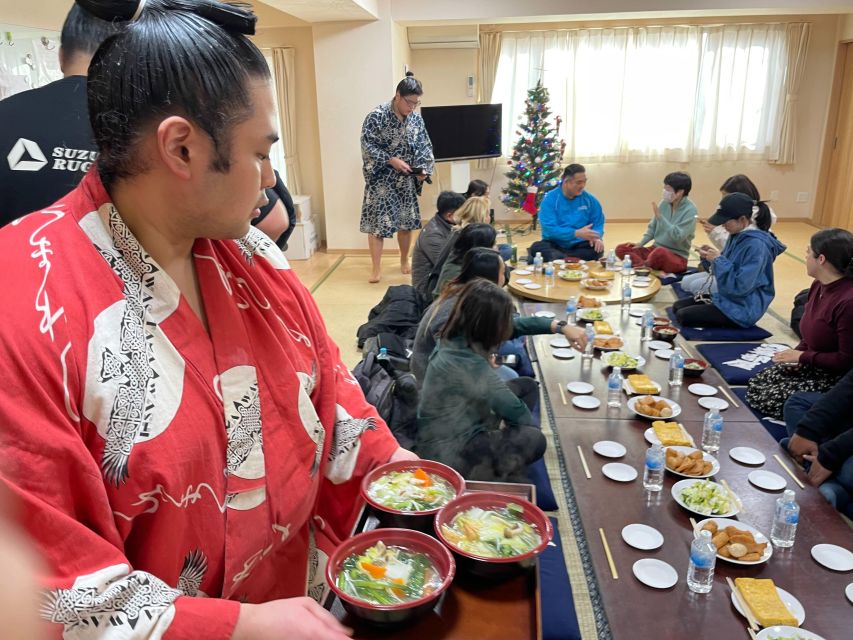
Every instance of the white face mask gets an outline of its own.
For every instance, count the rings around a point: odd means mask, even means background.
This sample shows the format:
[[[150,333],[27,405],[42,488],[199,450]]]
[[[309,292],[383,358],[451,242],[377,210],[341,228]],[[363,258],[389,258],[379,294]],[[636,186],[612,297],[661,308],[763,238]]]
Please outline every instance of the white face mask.
[[[661,197],[664,202],[671,203],[675,198],[675,193],[663,188]]]

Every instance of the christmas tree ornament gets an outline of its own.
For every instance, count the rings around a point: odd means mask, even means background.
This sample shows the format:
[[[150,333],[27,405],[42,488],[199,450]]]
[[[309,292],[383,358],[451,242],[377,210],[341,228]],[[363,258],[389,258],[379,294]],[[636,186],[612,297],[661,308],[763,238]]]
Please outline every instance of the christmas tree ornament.
[[[521,208],[532,216],[536,215],[538,211],[536,200],[536,195],[539,189],[535,186],[531,186],[527,188],[527,195]]]

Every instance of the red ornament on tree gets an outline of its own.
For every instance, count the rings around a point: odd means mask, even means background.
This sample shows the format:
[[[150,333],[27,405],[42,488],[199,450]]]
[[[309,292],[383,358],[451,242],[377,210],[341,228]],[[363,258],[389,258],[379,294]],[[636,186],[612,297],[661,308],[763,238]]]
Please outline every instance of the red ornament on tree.
[[[538,187],[534,186],[527,187],[527,195],[525,200],[521,208],[532,216],[536,215],[537,211],[536,200],[536,195],[538,191]]]

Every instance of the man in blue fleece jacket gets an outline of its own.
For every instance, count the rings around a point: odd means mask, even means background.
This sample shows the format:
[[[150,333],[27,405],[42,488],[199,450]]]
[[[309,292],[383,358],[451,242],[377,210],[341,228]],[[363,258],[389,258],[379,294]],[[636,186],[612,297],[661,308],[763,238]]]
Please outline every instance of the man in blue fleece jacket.
[[[544,260],[548,262],[560,258],[571,256],[586,260],[594,260],[600,258],[603,252],[604,216],[601,206],[597,198],[585,190],[587,179],[585,169],[581,164],[572,163],[564,169],[560,188],[549,191],[541,201],[538,217],[541,226],[542,240],[532,244],[529,250],[528,262],[532,262],[537,252],[541,252]]]
[[[731,235],[721,254],[715,247],[704,245],[698,249],[703,264],[716,278],[718,290],[710,295],[710,300],[688,298],[677,301],[673,306],[678,322],[684,326],[705,327],[751,327],[763,316],[775,296],[773,263],[778,255],[785,251],[786,247],[769,232],[750,227],[754,208],[759,209],[759,214],[769,214],[766,203],[753,201],[748,195],[741,193],[732,193],[723,198],[716,213],[709,219],[713,225],[723,225]]]

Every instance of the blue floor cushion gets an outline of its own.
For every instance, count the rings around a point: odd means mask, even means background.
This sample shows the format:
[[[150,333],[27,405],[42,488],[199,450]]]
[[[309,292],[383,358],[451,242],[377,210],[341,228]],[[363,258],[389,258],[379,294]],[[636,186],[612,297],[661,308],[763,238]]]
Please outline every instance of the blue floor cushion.
[[[556,518],[550,518],[554,531],[553,546],[547,546],[540,556],[540,592],[541,596],[543,640],[580,640],[581,636],[573,601],[572,590],[564,559],[561,541]]]
[[[736,327],[728,328],[721,328],[717,327],[711,328],[687,327],[681,327],[675,319],[675,315],[672,307],[668,307],[666,311],[673,324],[681,329],[681,334],[686,340],[722,342],[729,341],[739,341],[743,342],[764,340],[773,334],[760,327],[756,326],[745,328]]]

